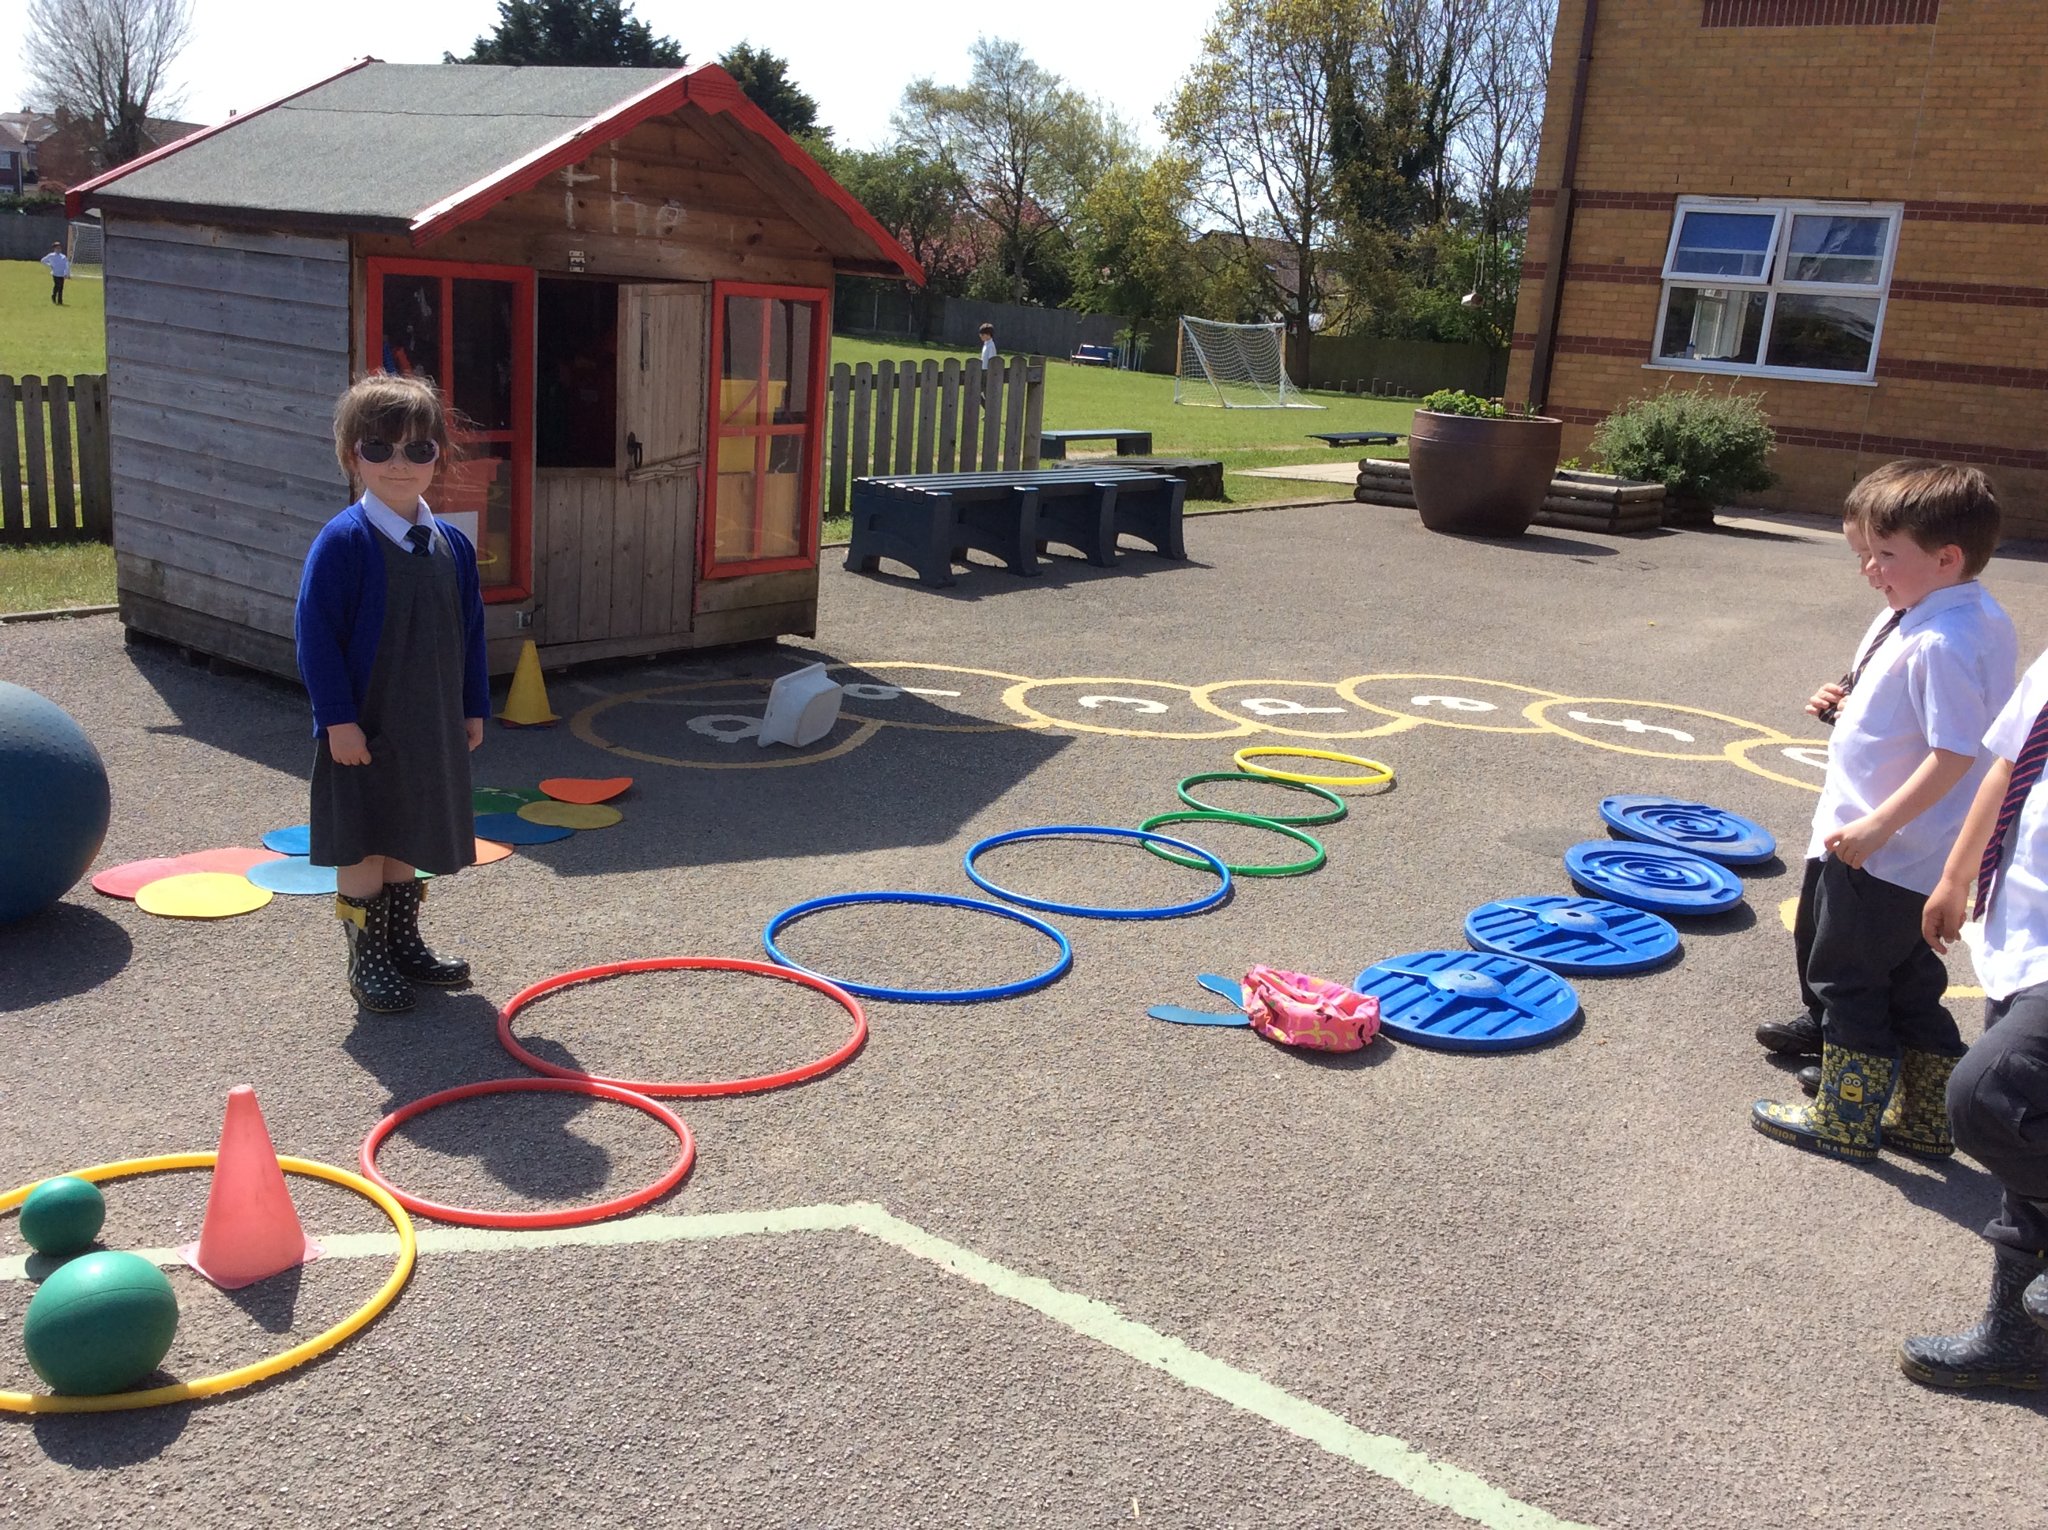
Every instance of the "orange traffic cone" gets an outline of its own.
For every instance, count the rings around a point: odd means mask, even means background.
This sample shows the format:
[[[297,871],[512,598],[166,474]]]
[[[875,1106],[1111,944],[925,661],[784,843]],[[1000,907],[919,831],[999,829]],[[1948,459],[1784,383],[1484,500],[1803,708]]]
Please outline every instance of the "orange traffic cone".
[[[510,687],[505,708],[496,715],[501,723],[508,726],[547,726],[559,720],[549,706],[535,641],[529,639],[524,643]]]
[[[253,1089],[240,1085],[229,1092],[224,1126],[200,1240],[179,1250],[185,1261],[220,1289],[239,1289],[319,1257],[320,1245],[304,1236]]]

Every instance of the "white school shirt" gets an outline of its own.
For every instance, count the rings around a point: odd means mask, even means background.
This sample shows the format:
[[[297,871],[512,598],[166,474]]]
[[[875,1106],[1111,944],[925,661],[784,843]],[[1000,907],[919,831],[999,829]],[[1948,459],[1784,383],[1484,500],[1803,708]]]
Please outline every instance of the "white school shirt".
[[[68,258],[60,251],[52,251],[41,257],[41,261],[51,272],[53,277],[64,278],[69,276],[71,267]]]
[[[1964,928],[1981,986],[1991,999],[2004,999],[2021,990],[2048,981],[2048,789],[2030,792],[2009,832],[1995,894],[1982,923]],[[1987,753],[2012,762],[2021,753],[2036,716],[2048,702],[2048,653],[2031,664],[2015,692],[1982,740]]]
[[[407,553],[413,552],[407,534],[415,524],[427,527],[431,534],[430,549],[437,543],[453,552],[445,532],[440,529],[424,499],[419,501],[417,523],[410,520],[384,503],[373,493],[366,489],[361,497],[372,525]]]
[[[985,363],[995,359],[997,355],[997,346],[994,338],[983,341],[979,358]]]
[[[1986,729],[2013,692],[2018,640],[2009,617],[1978,581],[1971,580],[1933,591],[1912,607],[1871,659],[1840,709],[1821,801],[1815,815],[1808,858],[1824,856],[1826,836],[1873,811],[1905,783],[1933,748],[1978,758],[1960,782],[1865,861],[1863,869],[1883,880],[1923,894],[1932,892],[1989,759],[1981,750]],[[1879,613],[1856,650],[1859,660],[1890,613]]]

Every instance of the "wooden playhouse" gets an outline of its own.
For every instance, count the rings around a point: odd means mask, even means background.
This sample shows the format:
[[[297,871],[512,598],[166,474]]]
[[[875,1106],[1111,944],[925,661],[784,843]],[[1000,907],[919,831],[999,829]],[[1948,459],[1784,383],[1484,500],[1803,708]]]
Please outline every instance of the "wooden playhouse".
[[[471,533],[481,556],[493,671],[508,671],[527,637],[555,664],[814,632],[827,361],[834,273],[882,274],[921,283],[923,273],[892,237],[714,66],[687,71],[394,65],[366,59],[338,75],[80,185],[68,202],[103,214],[115,538],[121,618],[129,628],[288,677],[295,674],[291,619],[302,559],[317,529],[349,500],[331,448],[331,408],[352,375],[381,367],[436,377],[465,420],[463,464],[443,472],[429,502]]]

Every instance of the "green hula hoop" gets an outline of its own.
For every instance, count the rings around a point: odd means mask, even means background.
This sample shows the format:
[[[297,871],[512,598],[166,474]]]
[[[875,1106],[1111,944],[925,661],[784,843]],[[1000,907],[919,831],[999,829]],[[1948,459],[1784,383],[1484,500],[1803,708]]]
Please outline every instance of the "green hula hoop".
[[[1166,813],[1154,816],[1139,826],[1141,832],[1149,832],[1165,824],[1204,821],[1234,822],[1279,833],[1308,846],[1314,853],[1311,858],[1292,864],[1239,866],[1226,864],[1226,869],[1234,876],[1257,877],[1277,877],[1305,874],[1323,867],[1327,858],[1326,850],[1318,840],[1299,829],[1269,818],[1218,809],[1203,809],[1196,811]],[[1143,842],[1149,851],[1177,865],[1201,869],[1204,863],[1167,850],[1148,840]]]
[[[1176,784],[1176,795],[1188,806],[1205,813],[1218,813],[1232,811],[1213,807],[1194,798],[1188,789],[1195,784],[1217,781],[1251,781],[1310,794],[1328,802],[1334,810],[1316,814],[1292,815],[1266,814],[1256,815],[1268,823],[1281,826],[1312,826],[1340,821],[1348,815],[1348,805],[1340,796],[1319,786],[1240,771],[1192,774]]]

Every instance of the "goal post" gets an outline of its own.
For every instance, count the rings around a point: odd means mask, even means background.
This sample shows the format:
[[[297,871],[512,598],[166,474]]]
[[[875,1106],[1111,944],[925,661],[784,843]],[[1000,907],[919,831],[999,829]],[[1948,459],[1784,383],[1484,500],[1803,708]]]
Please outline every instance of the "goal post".
[[[1300,397],[1300,389],[1287,374],[1284,355],[1284,325],[1277,323],[1236,324],[1185,316],[1179,319],[1174,402],[1230,408],[1323,408]]]

